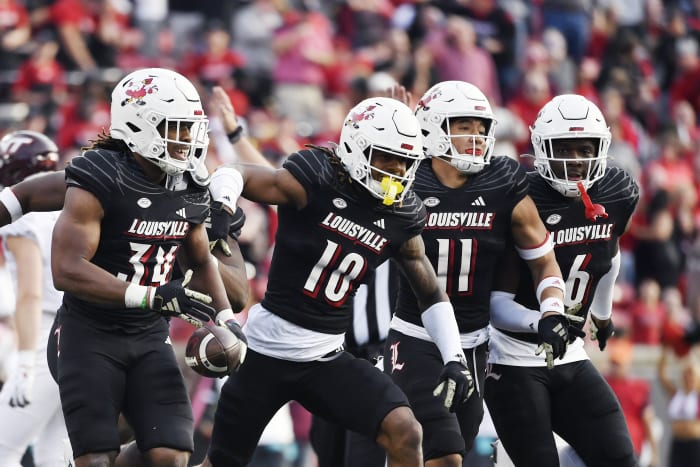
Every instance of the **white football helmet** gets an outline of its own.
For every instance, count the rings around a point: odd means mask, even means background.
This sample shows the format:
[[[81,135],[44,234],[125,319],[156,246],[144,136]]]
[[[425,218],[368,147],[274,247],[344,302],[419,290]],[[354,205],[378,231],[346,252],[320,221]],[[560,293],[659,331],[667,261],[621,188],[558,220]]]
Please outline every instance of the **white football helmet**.
[[[409,107],[397,100],[384,97],[374,97],[362,101],[349,111],[345,119],[341,132],[337,153],[351,178],[367,189],[374,197],[384,200],[385,204],[397,203],[402,201],[414,180],[419,163],[423,158],[423,144],[419,124]],[[372,164],[374,150],[378,150],[406,158],[406,173],[402,176],[380,170]],[[382,175],[384,180],[379,181],[372,177],[372,170]]]
[[[567,162],[580,161],[588,163],[587,172],[581,175],[581,181],[587,191],[597,181],[604,176],[607,165],[608,150],[611,142],[611,134],[602,113],[596,105],[584,97],[579,95],[568,94],[556,96],[541,109],[535,122],[531,129],[531,140],[535,154],[535,168],[539,173],[555,190],[568,197],[576,197],[580,196],[576,180],[569,180],[567,174]],[[582,159],[553,158],[552,141],[559,139],[574,139],[576,138],[594,139],[598,141],[597,152],[593,157]],[[553,170],[551,164],[552,160],[564,166],[564,178],[558,177]]]
[[[189,80],[180,74],[170,70],[158,68],[150,68],[134,71],[123,78],[115,87],[112,93],[110,134],[114,138],[123,140],[133,152],[137,153],[156,165],[169,176],[181,174],[186,171],[192,172],[195,177],[201,171],[208,147],[208,120],[204,112],[198,92]],[[183,141],[168,138],[167,128],[176,128],[179,135],[180,125],[189,126],[191,141]],[[186,150],[185,160],[177,159],[168,154],[167,143],[176,144],[178,148]]]
[[[426,155],[430,157],[437,157],[446,159],[449,163],[463,173],[477,173],[490,163],[495,142],[494,129],[497,122],[491,107],[485,95],[475,86],[469,83],[461,81],[444,81],[433,86],[423,95],[418,104],[415,112],[422,129]],[[486,127],[486,135],[478,137],[485,140],[486,148],[478,155],[475,147],[477,139],[473,134],[450,134],[450,119],[466,117],[483,119]],[[472,153],[459,153],[452,140],[454,137],[469,138],[472,144]]]

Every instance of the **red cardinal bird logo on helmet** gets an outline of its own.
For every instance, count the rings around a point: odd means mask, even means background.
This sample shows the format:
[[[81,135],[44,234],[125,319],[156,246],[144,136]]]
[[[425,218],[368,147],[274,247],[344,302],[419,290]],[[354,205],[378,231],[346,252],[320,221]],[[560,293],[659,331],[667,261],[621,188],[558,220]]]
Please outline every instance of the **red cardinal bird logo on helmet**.
[[[350,124],[357,128],[357,123],[364,120],[369,120],[374,118],[374,109],[378,106],[374,105],[370,105],[360,112],[354,112],[350,114],[347,124]]]
[[[153,78],[147,78],[140,81],[133,81],[128,83],[125,93],[128,97],[124,99],[121,103],[122,106],[132,103],[137,103],[140,105],[145,105],[143,99],[147,94],[151,94],[157,92],[158,88],[156,84],[152,84]]]
[[[418,106],[420,108],[428,109],[428,106],[430,102],[440,96],[443,93],[440,91],[436,91],[427,96],[423,98],[419,101]]]

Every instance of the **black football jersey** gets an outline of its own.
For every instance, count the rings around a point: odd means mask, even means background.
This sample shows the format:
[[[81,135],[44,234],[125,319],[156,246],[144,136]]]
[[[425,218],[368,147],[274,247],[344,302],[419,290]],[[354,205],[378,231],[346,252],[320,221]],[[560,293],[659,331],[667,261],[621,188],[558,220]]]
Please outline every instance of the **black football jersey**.
[[[66,169],[66,182],[68,186],[79,187],[92,193],[100,202],[104,211],[98,248],[91,261],[122,280],[146,286],[157,286],[167,283],[170,279],[178,250],[193,224],[201,224],[209,213],[209,190],[191,182],[185,190],[170,191],[150,179],[131,155],[103,149],[86,151],[82,156],[74,158]],[[64,300],[69,311],[79,313],[104,325],[125,328],[137,328],[161,318],[159,314],[148,310],[107,307],[84,301],[69,293],[65,293]]]
[[[496,265],[511,236],[511,215],[514,207],[526,196],[528,188],[526,173],[516,161],[507,157],[495,157],[482,171],[470,176],[464,185],[455,189],[444,186],[436,177],[430,160],[423,161],[417,173],[414,190],[423,201],[427,211],[427,223],[422,235],[425,243],[426,254],[434,268],[441,288],[446,291],[455,310],[460,332],[468,332],[484,328],[489,323],[489,301]],[[406,279],[402,276],[396,314],[399,318],[417,325],[422,325],[417,301]]]
[[[338,173],[344,173],[343,169],[331,163],[329,154],[319,149],[311,149],[292,154],[283,165],[305,188],[309,202],[302,210],[292,206],[278,206],[279,223],[266,293],[262,303],[265,308],[291,322],[311,330],[332,334],[341,334],[347,330],[352,316],[352,300],[348,300],[355,292],[358,285],[366,281],[377,266],[394,255],[405,241],[420,234],[425,222],[425,211],[421,202],[412,192],[408,193],[401,205],[385,206],[358,184],[339,180]]]
[[[607,169],[606,174],[587,191],[592,202],[603,205],[608,215],[606,219],[599,218],[594,223],[585,217],[584,205],[581,199],[564,197],[552,188],[549,183],[536,173],[529,173],[530,185],[529,193],[537,206],[541,219],[552,235],[556,257],[566,283],[565,306],[569,307],[581,303],[580,316],[587,316],[597,285],[601,277],[610,270],[619,237],[623,234],[626,227],[639,199],[639,189],[637,184],[623,169],[612,167]],[[515,300],[531,309],[540,309],[535,294],[533,281],[526,263],[521,261],[519,288]]]

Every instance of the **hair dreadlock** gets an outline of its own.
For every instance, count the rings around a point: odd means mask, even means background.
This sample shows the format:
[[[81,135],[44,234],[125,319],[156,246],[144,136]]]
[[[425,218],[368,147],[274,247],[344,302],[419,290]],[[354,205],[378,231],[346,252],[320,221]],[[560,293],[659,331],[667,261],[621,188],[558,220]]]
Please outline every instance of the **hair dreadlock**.
[[[122,152],[131,152],[131,150],[123,140],[114,138],[109,134],[108,134],[103,127],[96,140],[89,140],[90,144],[81,148],[83,151],[93,149],[104,149]]]

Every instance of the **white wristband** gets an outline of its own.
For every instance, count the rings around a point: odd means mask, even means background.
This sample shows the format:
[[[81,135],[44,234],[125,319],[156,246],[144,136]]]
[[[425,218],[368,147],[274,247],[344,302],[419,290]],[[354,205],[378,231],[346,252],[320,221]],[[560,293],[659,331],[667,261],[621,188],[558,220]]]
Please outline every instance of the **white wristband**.
[[[565,314],[565,311],[563,302],[561,299],[554,297],[548,297],[541,302],[540,307],[540,313],[551,312],[556,312],[561,314]]]
[[[37,356],[35,351],[29,350],[21,350],[17,352],[17,365],[21,367],[28,368],[34,368],[36,363]]]
[[[0,193],[0,200],[7,210],[10,215],[11,222],[15,222],[17,220],[22,217],[23,213],[21,205],[19,201],[14,193],[10,187],[5,187]]]
[[[231,308],[226,308],[228,309],[223,309],[218,312],[217,313],[215,319],[216,324],[224,323],[225,322],[231,320],[235,320],[235,316]]]
[[[133,284],[129,284],[126,290],[124,299],[126,308],[139,308],[143,309],[151,307],[148,298],[149,287],[141,285]]]
[[[244,181],[242,175],[237,169],[230,167],[221,167],[213,173],[209,187],[212,200],[220,202],[231,209],[231,212],[235,212],[237,201],[241,194],[244,186]]]
[[[565,293],[565,285],[561,277],[555,276],[546,276],[538,285],[536,291],[536,295],[538,302],[542,303],[542,293],[546,288],[553,287],[558,289]]]

